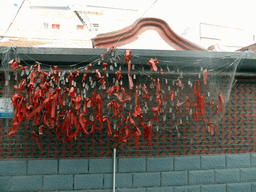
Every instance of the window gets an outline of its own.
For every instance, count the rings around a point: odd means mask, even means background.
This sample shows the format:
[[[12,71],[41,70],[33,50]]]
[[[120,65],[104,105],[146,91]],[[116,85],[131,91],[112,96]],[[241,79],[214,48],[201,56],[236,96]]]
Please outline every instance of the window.
[[[82,25],[77,25],[77,30],[83,30],[84,28],[84,26]]]
[[[44,29],[48,29],[49,25],[48,23],[43,23]]]
[[[52,24],[52,29],[56,29],[59,30],[60,28],[60,24]]]
[[[99,24],[97,23],[93,23],[92,26],[93,31],[98,31],[99,27]]]

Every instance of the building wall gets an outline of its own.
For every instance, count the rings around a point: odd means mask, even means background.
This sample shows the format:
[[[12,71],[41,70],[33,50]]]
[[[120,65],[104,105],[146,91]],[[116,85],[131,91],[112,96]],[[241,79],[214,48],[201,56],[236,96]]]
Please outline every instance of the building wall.
[[[117,158],[116,187],[118,192],[170,192],[229,192],[234,191],[245,192],[256,191],[256,154],[241,154],[237,155],[205,155],[193,156],[171,157],[151,157],[129,158]],[[10,161],[4,160],[0,162],[0,191],[80,191],[103,192],[111,192],[113,185],[113,158],[105,158],[103,159],[69,159],[47,160],[24,160]]]
[[[117,157],[166,156],[195,155],[231,154],[255,152],[255,128],[256,124],[255,117],[256,110],[255,105],[256,86],[255,79],[241,79],[233,88],[231,93],[230,100],[226,108],[226,111],[219,126],[214,127],[214,135],[209,134],[202,120],[195,123],[193,119],[179,127],[179,134],[172,125],[172,120],[168,119],[166,122],[162,122],[160,131],[152,130],[152,137],[151,146],[149,147],[147,142],[144,138],[142,129],[142,134],[139,138],[139,149],[135,147],[133,138],[128,139],[126,143],[121,143],[107,133],[106,127],[101,131],[94,131],[91,135],[79,134],[77,138],[72,140],[67,144],[58,139],[53,129],[47,129],[44,134],[38,137],[40,148],[39,148],[35,139],[31,134],[31,130],[37,131],[37,127],[31,126],[33,120],[23,123],[20,130],[14,134],[11,138],[7,136],[7,130],[11,128],[11,121],[8,119],[0,119],[0,159],[7,159],[49,158],[94,158],[92,157],[103,158],[112,157],[112,149],[117,148]],[[164,131],[164,127],[169,128]]]
[[[207,141],[196,141],[192,144],[187,141],[180,141],[175,138],[171,139],[167,132],[153,133],[152,147],[148,148],[146,142],[141,140],[140,149],[136,150],[132,142],[117,144],[112,141],[96,134],[90,136],[90,142],[84,140],[83,143],[73,143],[70,148],[65,144],[59,143],[46,137],[40,150],[34,139],[24,132],[8,140],[3,123],[1,127],[0,153],[1,157],[0,166],[0,191],[81,191],[108,192],[112,191],[113,157],[112,147],[117,147],[117,162],[116,187],[118,192],[158,192],[162,191],[179,192],[204,192],[208,191],[225,192],[237,191],[242,192],[256,191],[256,160],[254,134],[255,120],[255,103],[253,99],[255,95],[255,80],[242,78],[234,87],[228,109],[225,115],[220,130],[216,130],[214,136],[206,137]]]
[[[197,124],[184,125],[180,130],[181,135],[189,135],[190,137],[184,137],[180,138],[178,134],[167,130],[153,131],[151,147],[147,146],[147,142],[141,134],[139,149],[134,146],[133,138],[124,143],[119,143],[104,131],[96,131],[90,135],[80,135],[75,141],[70,141],[68,145],[59,140],[52,129],[48,130],[45,134],[39,137],[40,149],[31,133],[31,130],[37,130],[29,123],[24,123],[18,132],[11,138],[7,137],[7,130],[12,126],[9,119],[0,119],[0,191],[96,191],[100,192],[111,191],[112,185],[113,161],[113,148],[117,148],[117,167],[116,186],[120,192],[137,191],[149,192],[168,191],[202,192],[207,191],[255,191],[256,179],[255,130],[255,106],[256,84],[255,78],[242,77],[232,89],[230,100],[228,104],[220,126],[214,128],[216,134],[210,135],[203,125]],[[6,88],[0,90],[4,93]],[[171,124],[166,125],[171,128]],[[4,79],[2,83],[4,88]]]
[[[52,9],[43,9],[42,6],[32,6],[35,5],[28,2],[25,2],[20,11],[18,16],[12,26],[8,32],[7,36],[14,37],[18,37],[38,39],[47,39],[51,40],[62,39],[63,41],[68,40],[89,40],[94,37],[99,33],[103,33],[118,30],[128,26],[134,22],[140,15],[137,10],[121,9],[116,9],[113,7],[106,8],[102,7],[103,8],[80,6],[75,6],[69,5],[73,9],[67,10],[59,10],[57,6],[54,10],[54,6],[48,5]],[[3,35],[14,17],[17,11],[17,7],[13,7],[13,3],[8,6],[4,6],[4,8],[8,9],[8,14],[0,14],[4,17],[3,21],[4,23],[0,27],[0,34]],[[77,30],[77,25],[83,25],[79,19],[74,12],[73,10],[83,11],[88,18],[89,25],[92,24],[99,24],[99,29],[98,27],[96,32],[95,30],[89,31],[86,25],[83,30]],[[52,29],[52,24],[60,24],[60,30]],[[48,23],[48,28],[45,28],[44,23]]]

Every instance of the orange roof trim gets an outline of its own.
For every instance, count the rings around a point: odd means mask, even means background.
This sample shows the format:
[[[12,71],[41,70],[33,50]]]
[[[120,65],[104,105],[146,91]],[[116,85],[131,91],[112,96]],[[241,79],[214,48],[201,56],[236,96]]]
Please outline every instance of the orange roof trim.
[[[90,39],[92,40],[93,48],[108,48],[112,46],[118,47],[123,46],[130,43],[135,41],[138,39],[139,35],[148,30],[153,30],[157,31],[163,40],[172,47],[177,50],[185,50],[202,51],[206,51],[206,49],[201,47],[200,46],[189,41],[175,33],[169,26],[165,21],[157,18],[143,18],[136,20],[133,24],[120,30],[115,31],[107,33],[99,34],[94,38]]]
[[[235,51],[251,51],[255,53],[256,53],[256,43],[252,44],[248,46],[243,47]]]

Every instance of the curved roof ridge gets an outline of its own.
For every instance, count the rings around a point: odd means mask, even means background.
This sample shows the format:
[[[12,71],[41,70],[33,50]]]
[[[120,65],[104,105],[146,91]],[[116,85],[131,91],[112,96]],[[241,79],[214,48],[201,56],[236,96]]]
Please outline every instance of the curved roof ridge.
[[[148,30],[152,30],[152,29],[158,32],[162,39],[168,44],[177,50],[187,50],[202,51],[206,51],[206,49],[198,45],[191,42],[175,33],[165,21],[161,19],[157,18],[152,18],[146,17],[148,18],[141,18],[137,20],[131,25],[119,30],[111,32],[100,34],[99,34],[94,38],[91,39],[93,44],[94,49],[95,48],[108,48],[114,45],[116,46],[114,47],[119,47],[127,44],[137,40],[139,35]],[[122,38],[121,40],[119,39]]]

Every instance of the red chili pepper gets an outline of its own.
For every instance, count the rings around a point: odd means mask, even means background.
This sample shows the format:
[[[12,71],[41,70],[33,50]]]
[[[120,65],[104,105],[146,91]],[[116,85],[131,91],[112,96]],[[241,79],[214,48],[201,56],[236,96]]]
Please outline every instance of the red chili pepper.
[[[88,71],[89,67],[92,67],[92,64],[90,62],[89,65],[88,65],[83,69],[86,71]]]
[[[223,97],[222,93],[219,93],[220,107],[222,114],[223,112],[223,105],[225,102],[224,98]]]
[[[132,89],[133,89],[133,85],[134,87],[133,82],[131,75],[128,74],[129,84],[129,88]]]
[[[79,95],[74,99],[73,100],[76,105],[75,104],[75,109],[78,110],[79,110],[79,104],[81,100],[81,96]]]
[[[147,95],[149,93],[147,88],[145,84],[144,83],[142,89]]]
[[[92,72],[95,73],[96,78],[101,78],[101,74],[98,69],[96,69]]]
[[[83,76],[82,81],[83,83],[85,81],[87,77],[87,73],[85,72]]]
[[[210,109],[211,105],[214,105],[214,102],[210,101],[209,103],[209,107]]]
[[[198,113],[195,108],[193,111],[193,116],[195,121],[197,121],[197,115]]]
[[[100,80],[98,82],[102,83],[100,84],[102,85],[106,84],[106,82],[104,78],[104,76],[102,76]]]
[[[108,64],[107,63],[103,63],[103,69],[101,70],[106,71],[106,68]]]
[[[159,64],[159,63],[155,57],[155,59],[151,58],[148,63],[148,64],[151,68],[151,71],[157,71],[157,66],[155,66]]]
[[[79,76],[79,72],[74,68],[74,72],[75,78]]]
[[[54,69],[53,74],[57,76],[58,74],[58,67],[56,66],[54,66]]]
[[[182,84],[181,82],[178,78],[176,84],[179,88],[180,86],[181,88]]]
[[[215,106],[215,111],[217,115],[218,113],[218,108],[219,108],[217,104]]]
[[[116,73],[115,71],[116,79],[119,80],[122,78],[123,78],[120,71],[117,71]]]
[[[169,93],[169,97],[172,102],[174,98],[174,96],[173,91],[170,91]]]
[[[131,97],[127,94],[126,93],[124,88],[122,86],[121,91],[121,92],[118,96],[118,93],[114,93],[113,95],[115,95],[120,102],[124,103],[128,100],[131,100]],[[123,95],[125,97],[123,100]]]
[[[112,135],[112,133],[110,123],[108,119],[108,116],[103,116],[103,122],[106,121],[107,123],[108,131],[108,135]]]
[[[36,131],[32,131],[31,134],[33,137],[34,135],[34,139],[35,138],[38,145],[39,150],[40,148],[40,146],[38,141],[38,137],[36,133],[34,132]]]
[[[204,69],[203,73],[204,83],[205,84],[207,84],[206,77],[207,79],[207,69]]]
[[[151,134],[152,128],[152,126],[150,122],[145,126],[145,124],[143,123],[140,124],[144,127],[144,139],[147,140],[148,144],[148,148],[149,147],[152,145],[150,143],[152,138]]]
[[[19,65],[21,71],[22,70],[28,69],[28,66],[24,66],[24,67],[21,65]]]
[[[211,121],[209,121],[208,124],[208,132],[212,135],[214,135],[214,130],[213,125]]]
[[[124,58],[125,62],[129,63],[127,62],[130,61],[131,55],[131,50],[125,50],[125,53]]]
[[[18,64],[16,60],[14,59],[13,59],[7,64],[11,65],[11,69],[17,69]]]
[[[43,130],[45,129],[44,125],[41,125],[39,128],[39,135],[43,135]]]

